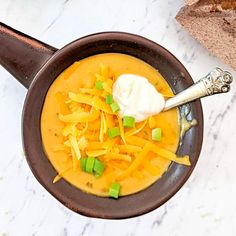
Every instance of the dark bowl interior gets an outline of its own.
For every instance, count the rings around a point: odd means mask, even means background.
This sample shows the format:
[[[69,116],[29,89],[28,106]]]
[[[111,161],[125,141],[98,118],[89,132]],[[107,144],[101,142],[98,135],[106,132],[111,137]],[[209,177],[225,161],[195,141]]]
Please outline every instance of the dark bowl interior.
[[[39,182],[57,199],[63,204],[72,210],[81,214],[92,217],[105,218],[111,218],[115,219],[132,217],[146,213],[160,206],[173,196],[182,186],[187,180],[195,166],[199,156],[202,144],[203,132],[203,115],[200,101],[198,100],[190,104],[191,111],[188,117],[197,119],[198,125],[194,127],[185,135],[182,146],[178,148],[178,155],[189,154],[192,163],[191,167],[186,167],[178,164],[172,163],[167,171],[162,178],[145,190],[129,196],[122,197],[117,200],[99,197],[85,193],[63,180],[55,184],[51,183],[57,173],[49,161],[43,149],[40,130],[40,120],[41,112],[47,91],[55,79],[60,73],[74,62],[95,54],[113,52],[128,54],[141,59],[156,68],[165,78],[174,92],[177,93],[194,83],[191,77],[182,64],[169,52],[158,44],[139,36],[125,33],[115,32],[108,32],[88,36],[75,41],[69,44],[56,52],[37,74],[28,92],[25,102],[23,114],[23,137],[24,147],[28,163],[33,173]]]

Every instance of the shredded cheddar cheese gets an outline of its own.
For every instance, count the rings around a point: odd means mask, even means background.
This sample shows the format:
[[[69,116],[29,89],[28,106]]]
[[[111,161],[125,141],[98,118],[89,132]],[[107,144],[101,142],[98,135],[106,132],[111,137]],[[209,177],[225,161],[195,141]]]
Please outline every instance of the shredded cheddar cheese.
[[[160,167],[153,165],[150,161],[149,154],[181,164],[186,165],[190,165],[189,156],[180,157],[157,144],[151,138],[151,129],[158,127],[157,119],[153,116],[142,122],[136,124],[134,128],[128,128],[123,126],[122,118],[117,113],[113,113],[109,104],[106,103],[106,96],[112,94],[112,88],[114,81],[114,77],[110,75],[109,68],[101,63],[100,68],[100,73],[95,73],[94,78],[98,81],[102,81],[102,88],[96,89],[93,87],[86,87],[78,88],[77,92],[68,92],[68,94],[57,93],[56,97],[59,104],[59,111],[58,118],[64,126],[61,131],[63,142],[52,147],[55,152],[58,151],[66,152],[67,158],[71,158],[72,162],[71,170],[77,171],[80,165],[80,158],[86,156],[91,157],[95,157],[102,161],[106,162],[106,165],[111,168],[107,170],[107,176],[111,175],[114,181],[121,181],[129,177],[134,177],[140,180],[145,176],[139,169],[143,168],[151,175],[156,176],[160,175],[163,171]],[[119,136],[111,138],[108,135],[108,131],[115,127],[119,130]],[[53,183],[57,182],[69,170],[67,169],[60,173],[54,178]],[[75,63],[71,69],[64,72],[61,76],[66,76],[67,73],[72,73],[80,65]],[[111,170],[117,171],[115,175]],[[173,96],[168,94],[168,97]]]
[[[117,117],[119,125],[120,131],[120,135],[124,143],[125,145],[126,143],[124,131],[124,128],[122,122],[122,120],[119,115]]]
[[[147,120],[145,120],[142,122],[141,123],[138,128],[135,128],[128,131],[125,135],[127,136],[131,136],[137,134],[144,129],[145,126],[147,122]]]
[[[131,156],[127,155],[114,153],[110,152],[110,153],[105,155],[105,159],[106,161],[113,160],[121,160],[125,161],[130,162],[132,161]]]
[[[103,149],[104,150],[100,149],[102,150],[92,150],[88,151],[90,150],[86,151],[87,156],[94,157],[102,156],[103,155],[107,153],[107,150]]]

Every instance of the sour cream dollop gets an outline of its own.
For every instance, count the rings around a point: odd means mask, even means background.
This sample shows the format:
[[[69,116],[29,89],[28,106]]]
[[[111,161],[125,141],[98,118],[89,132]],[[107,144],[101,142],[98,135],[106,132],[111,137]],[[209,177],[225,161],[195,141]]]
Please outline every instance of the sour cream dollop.
[[[142,121],[146,119],[150,116],[155,115],[162,111],[165,105],[165,101],[163,95],[159,93],[151,83],[144,77],[138,75],[132,74],[121,74],[117,79],[113,85],[113,97],[115,101],[119,104],[120,108],[119,114],[123,117],[124,116],[130,116],[134,117],[136,122]]]

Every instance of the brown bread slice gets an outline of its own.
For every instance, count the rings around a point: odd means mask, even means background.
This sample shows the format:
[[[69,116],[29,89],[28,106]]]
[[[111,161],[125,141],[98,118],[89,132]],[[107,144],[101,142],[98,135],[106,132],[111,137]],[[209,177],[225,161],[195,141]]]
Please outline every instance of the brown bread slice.
[[[196,3],[198,3],[202,5],[202,4],[205,5],[212,5],[213,9],[215,7],[221,7],[223,9],[236,9],[236,0],[185,0],[187,5],[192,5]]]
[[[198,2],[200,0],[186,0],[186,4],[189,5],[193,5],[193,4]]]
[[[228,1],[208,0],[198,0],[197,3],[183,7],[179,12],[176,17],[177,21],[186,29],[201,43],[212,53],[223,60],[226,63],[236,70],[236,5],[236,1],[226,0]],[[189,4],[192,0],[189,0]]]

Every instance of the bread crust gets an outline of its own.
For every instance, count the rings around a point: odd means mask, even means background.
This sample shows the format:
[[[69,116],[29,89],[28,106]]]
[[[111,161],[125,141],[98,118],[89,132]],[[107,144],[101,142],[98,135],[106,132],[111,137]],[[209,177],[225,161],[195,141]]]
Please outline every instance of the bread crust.
[[[223,9],[221,4],[225,1],[220,1],[214,0],[214,4],[210,3],[213,0],[200,0],[193,4],[184,6],[179,12],[176,17],[177,21],[194,37],[202,44],[213,54],[222,59],[225,63],[229,65],[236,70],[236,10],[229,8],[229,5],[227,5],[227,9]]]
[[[236,10],[236,1],[234,0],[186,0],[186,4],[188,5],[192,5],[198,3],[200,5],[211,5],[211,7],[216,8],[220,7],[221,8],[224,10],[231,9],[232,9]]]

